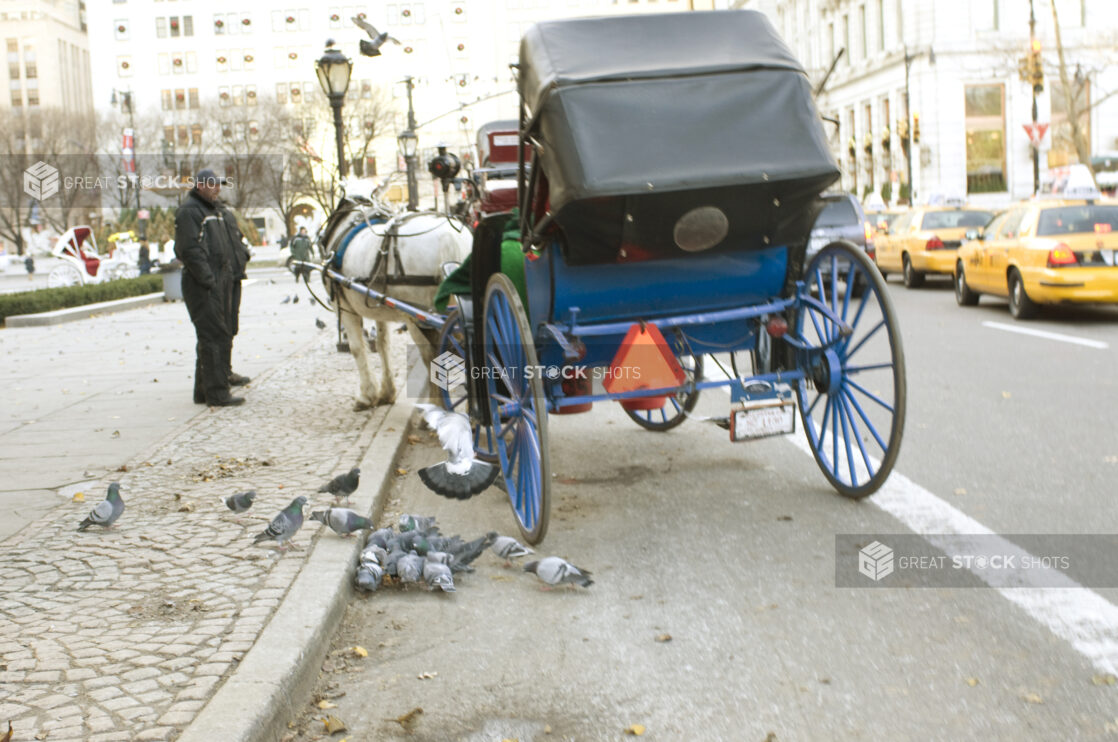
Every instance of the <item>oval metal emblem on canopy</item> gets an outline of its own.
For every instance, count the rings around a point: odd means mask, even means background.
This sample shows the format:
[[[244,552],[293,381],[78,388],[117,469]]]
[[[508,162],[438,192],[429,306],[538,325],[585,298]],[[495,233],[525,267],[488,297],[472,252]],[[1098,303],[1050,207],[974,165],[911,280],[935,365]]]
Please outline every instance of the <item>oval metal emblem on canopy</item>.
[[[728,219],[722,210],[713,206],[701,206],[688,211],[676,222],[673,233],[675,244],[684,251],[695,252],[706,250],[719,244],[728,234],[729,226]]]

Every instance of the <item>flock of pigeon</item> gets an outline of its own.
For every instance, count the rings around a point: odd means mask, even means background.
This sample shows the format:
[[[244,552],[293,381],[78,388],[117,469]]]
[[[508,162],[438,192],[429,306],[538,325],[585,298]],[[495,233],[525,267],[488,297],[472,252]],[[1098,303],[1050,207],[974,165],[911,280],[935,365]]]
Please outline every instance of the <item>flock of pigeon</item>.
[[[443,537],[433,518],[406,514],[399,517],[398,530],[388,527],[372,531],[367,538],[359,559],[354,581],[357,588],[367,592],[376,591],[388,578],[400,585],[425,583],[430,591],[456,592],[454,574],[475,571],[471,565],[486,549],[491,550],[510,567],[513,560],[535,552],[513,538],[492,532],[471,541],[465,541],[458,536]],[[588,588],[593,582],[588,571],[580,569],[560,557],[553,556],[524,565],[524,571],[533,573],[549,587],[569,584]]]
[[[336,504],[310,513],[309,518],[322,523],[344,538],[358,531],[371,530],[359,558],[355,579],[356,588],[369,592],[379,589],[386,577],[402,585],[424,582],[429,589],[455,593],[454,573],[474,571],[470,564],[489,548],[511,566],[511,561],[535,552],[512,538],[492,532],[468,542],[457,536],[443,537],[433,517],[402,515],[396,531],[391,527],[374,530],[374,522],[351,509],[337,505],[358,490],[361,470],[356,467],[321,486],[317,492],[333,494]],[[453,499],[467,499],[487,489],[499,473],[492,464],[475,459],[469,418],[460,413],[448,412],[429,404],[418,404],[429,427],[435,431],[448,456],[447,461],[417,470],[421,479],[434,493]],[[255,536],[253,544],[275,541],[279,551],[285,551],[304,522],[304,509],[309,499],[301,494],[271,520],[267,527]],[[546,586],[573,585],[588,587],[593,583],[588,572],[559,557],[552,556],[525,564],[523,570],[535,574]],[[93,525],[111,528],[125,510],[119,483],[112,482],[104,500],[97,504],[76,530],[83,531]],[[222,504],[238,515],[251,509],[257,493],[251,490],[221,497]]]

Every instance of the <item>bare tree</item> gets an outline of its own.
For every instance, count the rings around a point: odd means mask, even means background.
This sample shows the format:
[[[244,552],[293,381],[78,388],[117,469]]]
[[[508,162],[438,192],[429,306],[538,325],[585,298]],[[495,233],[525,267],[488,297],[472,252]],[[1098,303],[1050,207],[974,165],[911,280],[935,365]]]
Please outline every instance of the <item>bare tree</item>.
[[[1071,142],[1077,154],[1080,163],[1085,164],[1094,179],[1094,170],[1091,163],[1090,146],[1085,132],[1084,119],[1089,119],[1088,110],[1084,108],[1080,99],[1086,87],[1080,75],[1073,81],[1069,74],[1062,40],[1057,8],[1057,2],[1050,2],[1055,32],[1060,82],[1065,103]],[[1052,137],[1055,141],[1055,131]]]
[[[363,81],[361,88],[352,90],[343,110],[343,123],[345,127],[347,148],[352,174],[358,177],[370,177],[376,173],[365,172],[365,166],[375,141],[387,131],[391,131],[397,114],[390,95],[386,88],[366,86]]]

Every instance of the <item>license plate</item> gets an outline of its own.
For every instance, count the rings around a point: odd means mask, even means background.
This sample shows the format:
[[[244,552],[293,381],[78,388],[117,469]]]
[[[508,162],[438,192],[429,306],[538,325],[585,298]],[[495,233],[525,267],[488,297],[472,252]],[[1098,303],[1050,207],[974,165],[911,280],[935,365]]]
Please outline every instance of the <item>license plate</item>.
[[[1104,263],[1109,266],[1115,266],[1115,250],[1101,250],[1101,256]]]
[[[787,434],[795,432],[795,403],[788,401],[772,401],[732,410],[731,441],[742,441]]]

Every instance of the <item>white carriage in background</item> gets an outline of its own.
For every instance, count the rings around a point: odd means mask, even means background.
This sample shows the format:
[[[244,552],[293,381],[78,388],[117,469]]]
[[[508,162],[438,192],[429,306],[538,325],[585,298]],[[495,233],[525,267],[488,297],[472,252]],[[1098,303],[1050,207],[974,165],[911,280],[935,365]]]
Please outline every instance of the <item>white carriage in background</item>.
[[[63,260],[61,264],[52,269],[48,275],[48,287],[59,287],[101,283],[112,280],[139,276],[137,260],[125,244],[131,241],[117,236],[117,246],[112,255],[108,257],[99,255],[91,226],[84,225],[70,228],[60,236],[51,252],[51,256]]]

